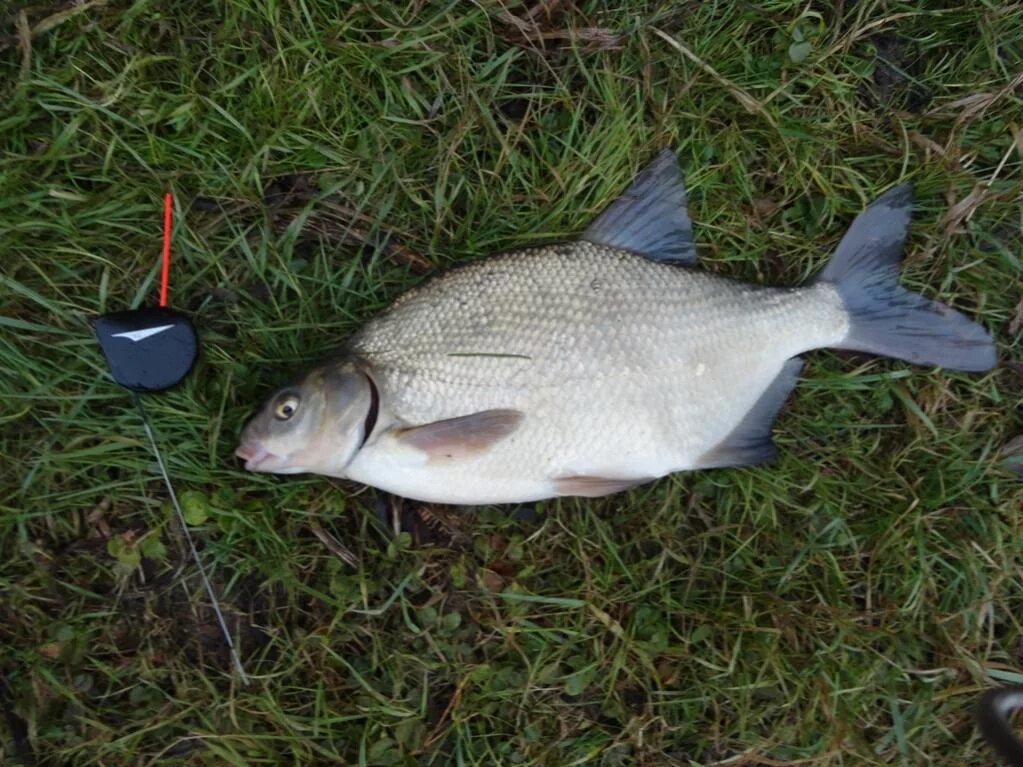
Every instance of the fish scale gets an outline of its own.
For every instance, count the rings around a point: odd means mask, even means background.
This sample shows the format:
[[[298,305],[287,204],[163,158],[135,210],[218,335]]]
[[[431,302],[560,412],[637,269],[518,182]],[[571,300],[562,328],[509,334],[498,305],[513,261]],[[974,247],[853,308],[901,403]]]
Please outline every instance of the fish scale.
[[[680,470],[752,465],[775,456],[770,427],[798,379],[802,352],[823,347],[847,348],[966,370],[986,370],[995,364],[994,345],[984,329],[956,311],[899,287],[896,271],[909,220],[909,186],[895,186],[856,217],[832,259],[810,285],[790,289],[749,285],[698,270],[682,180],[673,153],[663,151],[576,241],[507,252],[455,268],[402,295],[350,339],[343,353],[272,396],[244,431],[237,453],[251,470],[285,473],[312,472],[353,479],[400,495],[428,501],[466,504],[520,502],[562,495],[603,496]]]
[[[655,262],[625,252],[584,243],[517,251],[451,271],[414,291],[359,331],[346,346],[353,355],[372,362],[375,378],[392,393],[391,405],[400,419],[416,424],[464,413],[466,405],[483,406],[519,387],[561,389],[585,380],[627,381],[629,370],[658,371],[658,378],[675,382],[704,357],[708,363],[719,351],[748,358],[770,336],[777,368],[789,356],[845,333],[845,314],[835,294],[818,296],[811,290],[755,288],[709,274]],[[437,412],[431,392],[452,385],[465,386],[466,396],[481,397],[470,403],[441,392],[449,411]],[[480,268],[485,268],[494,281],[485,295],[472,295]],[[531,279],[542,279],[549,287],[539,293],[528,288]],[[595,292],[589,285],[598,278],[606,288]]]

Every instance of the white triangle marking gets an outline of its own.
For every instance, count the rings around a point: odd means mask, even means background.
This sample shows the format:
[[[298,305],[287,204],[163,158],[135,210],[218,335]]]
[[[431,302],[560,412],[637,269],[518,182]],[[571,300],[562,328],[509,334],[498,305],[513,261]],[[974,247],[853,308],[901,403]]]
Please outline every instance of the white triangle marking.
[[[173,324],[166,324],[168,325],[159,326],[114,334],[110,337],[121,337],[126,338],[134,342],[140,341],[165,331],[173,327]]]

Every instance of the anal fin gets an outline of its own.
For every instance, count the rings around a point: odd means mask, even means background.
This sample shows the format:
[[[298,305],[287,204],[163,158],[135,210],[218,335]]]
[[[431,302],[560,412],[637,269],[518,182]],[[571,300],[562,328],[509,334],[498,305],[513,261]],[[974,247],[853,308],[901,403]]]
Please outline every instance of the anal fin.
[[[781,408],[796,385],[804,361],[797,357],[786,361],[781,371],[764,392],[744,418],[723,441],[700,457],[694,467],[699,469],[753,465],[773,460],[777,454],[777,450],[771,438],[771,428]]]
[[[394,436],[400,444],[418,449],[427,455],[430,460],[457,460],[473,457],[482,453],[514,432],[520,425],[524,415],[521,411],[509,409],[495,409],[398,430]]]
[[[553,483],[556,494],[560,496],[570,496],[599,497],[621,492],[637,485],[643,484],[654,480],[654,477],[629,478],[617,478],[583,475],[574,475],[556,478]]]

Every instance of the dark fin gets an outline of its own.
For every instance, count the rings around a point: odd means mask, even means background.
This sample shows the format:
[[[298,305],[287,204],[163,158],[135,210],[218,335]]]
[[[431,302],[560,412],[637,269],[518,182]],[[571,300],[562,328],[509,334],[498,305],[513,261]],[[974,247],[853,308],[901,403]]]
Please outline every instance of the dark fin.
[[[651,260],[696,265],[696,254],[693,242],[692,225],[686,210],[686,194],[675,153],[667,148],[660,152],[650,164],[638,174],[623,194],[606,208],[582,234],[581,239],[634,252]]]
[[[563,477],[554,480],[554,488],[557,495],[566,496],[600,497],[623,491],[635,486],[653,481],[655,477],[631,478],[612,478],[596,476],[576,475]]]
[[[976,371],[988,370],[996,364],[995,348],[990,336],[982,326],[947,306],[907,290],[898,284],[898,269],[912,205],[910,185],[901,184],[878,198],[855,219],[839,245],[835,254],[816,279],[835,285],[849,314],[850,328],[848,336],[836,346],[902,359],[916,364],[937,365],[952,369]]]
[[[753,465],[770,461],[776,457],[777,450],[771,438],[771,428],[780,410],[795,386],[804,362],[799,357],[786,360],[781,371],[734,430],[718,445],[700,457],[693,468],[705,469],[710,468]]]
[[[401,430],[394,435],[402,443],[425,452],[433,460],[458,460],[480,454],[515,431],[524,417],[522,412],[516,410],[494,409]]]

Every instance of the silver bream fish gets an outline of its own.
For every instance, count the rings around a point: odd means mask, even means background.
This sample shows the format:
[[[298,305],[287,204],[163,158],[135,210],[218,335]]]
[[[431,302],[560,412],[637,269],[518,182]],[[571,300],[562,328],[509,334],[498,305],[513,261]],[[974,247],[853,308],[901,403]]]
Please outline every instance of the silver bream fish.
[[[237,452],[249,470],[280,473],[312,472],[355,480],[411,499],[458,504],[520,502],[565,495],[602,496],[682,470],[757,464],[775,456],[769,430],[801,371],[800,353],[824,347],[860,350],[923,364],[975,371],[990,369],[996,361],[992,340],[984,329],[955,310],[899,287],[896,276],[912,205],[909,185],[896,186],[856,217],[830,262],[808,286],[773,288],[743,284],[699,270],[680,172],[673,152],[665,149],[575,242],[509,251],[453,269],[404,294],[351,338],[344,351],[273,395],[246,427]]]

